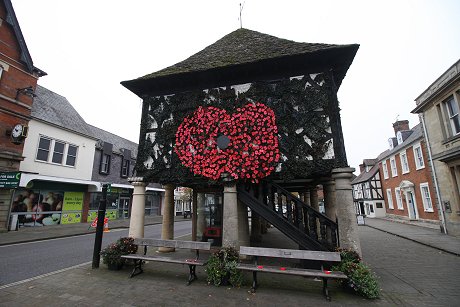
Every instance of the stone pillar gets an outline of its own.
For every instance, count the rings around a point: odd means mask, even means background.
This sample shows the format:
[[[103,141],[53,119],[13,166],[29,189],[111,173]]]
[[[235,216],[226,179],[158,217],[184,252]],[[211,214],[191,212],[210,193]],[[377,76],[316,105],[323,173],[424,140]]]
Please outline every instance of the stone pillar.
[[[197,239],[197,194],[195,190],[193,190],[192,203],[192,207],[191,209],[192,213],[191,217],[192,221],[192,241],[196,241]]]
[[[326,213],[327,216],[334,221],[336,221],[337,214],[336,213],[336,200],[335,189],[335,185],[334,181],[330,181],[323,183],[324,200],[324,204]]]
[[[336,199],[336,209],[338,221],[340,247],[345,248],[349,248],[354,250],[361,255],[361,251],[360,242],[358,234],[358,228],[356,216],[353,202],[351,180],[355,168],[338,168],[332,170],[332,177],[335,181]]]
[[[165,197],[163,214],[162,231],[161,238],[167,240],[174,239],[174,190],[175,188],[173,184],[167,184],[164,186],[165,190]],[[169,247],[160,247],[159,250],[161,252],[174,252],[176,249]]]
[[[144,228],[145,206],[145,199],[146,187],[147,183],[142,182],[143,178],[131,178],[134,180],[130,183],[134,186],[132,201],[132,205],[130,221],[129,233],[129,237],[140,238],[144,237]]]
[[[242,246],[250,246],[249,228],[248,213],[248,209],[246,205],[240,201],[238,201],[237,206],[238,206],[237,211],[238,209],[238,227],[239,225],[238,231],[239,245]]]
[[[238,220],[237,195],[236,184],[232,183],[224,186],[224,190],[223,213],[223,231],[222,246],[227,247],[232,246],[239,249],[239,242],[238,235],[239,229]]]
[[[203,235],[206,227],[205,210],[205,194],[203,193],[197,193],[197,240],[202,241],[203,239]]]
[[[310,204],[312,208],[318,211],[319,211],[319,205],[318,198],[318,194],[316,185],[310,188]]]

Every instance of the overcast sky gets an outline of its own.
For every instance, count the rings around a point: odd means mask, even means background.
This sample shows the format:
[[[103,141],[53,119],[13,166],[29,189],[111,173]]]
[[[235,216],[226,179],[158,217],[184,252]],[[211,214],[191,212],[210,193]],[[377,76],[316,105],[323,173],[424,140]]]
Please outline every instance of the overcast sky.
[[[39,84],[67,98],[88,123],[138,143],[141,108],[141,99],[120,85],[120,81],[133,79],[175,64],[198,52],[239,27],[239,3],[243,2],[243,27],[248,29],[299,42],[343,44],[358,43],[360,47],[339,91],[343,130],[349,165],[356,168],[366,158],[374,158],[388,147],[388,138],[394,136],[392,124],[397,119],[409,119],[411,127],[418,123],[418,117],[409,113],[415,106],[414,99],[460,58],[460,0],[389,0],[381,1],[361,0],[281,1],[259,0],[180,1],[124,0],[12,0],[17,17],[35,66],[47,72],[47,76],[40,78]]]

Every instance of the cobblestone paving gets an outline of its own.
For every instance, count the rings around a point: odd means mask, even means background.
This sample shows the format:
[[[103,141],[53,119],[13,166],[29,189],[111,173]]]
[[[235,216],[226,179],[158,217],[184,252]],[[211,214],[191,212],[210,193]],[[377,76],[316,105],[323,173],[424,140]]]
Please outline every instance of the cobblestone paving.
[[[460,293],[459,289],[460,279],[460,257],[431,248],[400,237],[367,227],[359,227],[359,232],[362,244],[363,257],[364,261],[369,264],[379,277],[382,290],[382,299],[387,301],[392,305],[415,306],[460,306]]]

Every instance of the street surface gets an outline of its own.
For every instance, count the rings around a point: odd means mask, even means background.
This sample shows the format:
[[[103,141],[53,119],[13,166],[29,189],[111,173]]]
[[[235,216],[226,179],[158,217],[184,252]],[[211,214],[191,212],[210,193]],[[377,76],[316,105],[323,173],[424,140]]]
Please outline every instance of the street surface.
[[[18,244],[0,246],[0,285],[4,285],[44,274],[87,262],[92,261],[95,233],[84,235]],[[128,236],[128,229],[114,229],[103,234],[103,241],[102,248],[122,237]],[[174,226],[175,234],[175,238],[180,237],[191,233],[191,221],[183,222],[176,222]],[[155,225],[145,226],[145,237],[156,238],[160,238],[162,225],[158,224]]]

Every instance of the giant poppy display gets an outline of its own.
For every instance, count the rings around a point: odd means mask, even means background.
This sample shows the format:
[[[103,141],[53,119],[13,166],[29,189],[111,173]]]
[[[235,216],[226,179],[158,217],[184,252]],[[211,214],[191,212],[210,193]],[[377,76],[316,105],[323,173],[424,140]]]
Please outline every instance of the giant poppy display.
[[[250,180],[254,182],[269,175],[274,169],[280,158],[277,135],[278,131],[273,110],[261,103],[250,103],[238,109],[232,114],[228,114],[225,110],[211,106],[207,107],[200,107],[193,113],[185,118],[177,129],[175,141],[175,151],[183,165],[187,167],[195,174],[217,180],[223,177]]]

